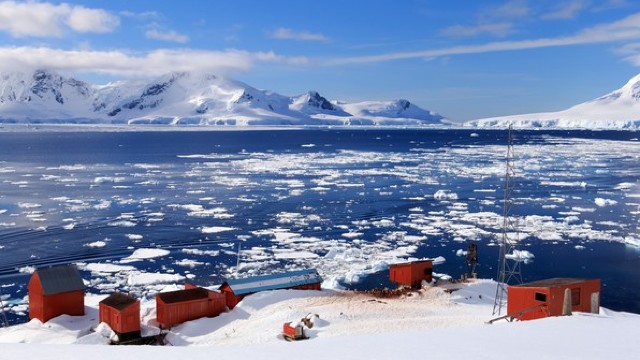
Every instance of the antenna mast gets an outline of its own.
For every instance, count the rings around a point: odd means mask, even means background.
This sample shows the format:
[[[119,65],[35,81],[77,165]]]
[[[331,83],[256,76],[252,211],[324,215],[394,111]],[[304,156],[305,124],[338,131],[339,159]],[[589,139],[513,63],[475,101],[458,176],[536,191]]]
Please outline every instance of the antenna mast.
[[[8,327],[9,325],[4,309],[4,304],[2,298],[2,293],[0,290],[0,327]]]
[[[507,149],[503,213],[503,222],[499,254],[499,267],[497,279],[497,284],[495,300],[493,310],[493,315],[500,315],[503,307],[506,305],[507,297],[507,285],[510,283],[522,283],[522,279],[520,267],[520,262],[516,254],[516,247],[519,236],[517,229],[515,220],[511,215],[511,211],[513,204],[512,194],[514,191],[514,181],[515,175],[512,124],[509,124],[508,135],[508,145]]]

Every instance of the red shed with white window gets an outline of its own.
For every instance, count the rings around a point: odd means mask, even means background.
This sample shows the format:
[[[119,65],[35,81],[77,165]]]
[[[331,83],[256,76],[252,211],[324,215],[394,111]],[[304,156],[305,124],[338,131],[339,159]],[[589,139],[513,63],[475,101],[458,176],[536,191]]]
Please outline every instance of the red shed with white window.
[[[36,318],[43,322],[63,314],[77,316],[84,315],[84,283],[75,265],[65,265],[38,269],[32,275],[28,284],[29,304],[29,318],[32,319]]]
[[[415,287],[420,287],[423,280],[427,282],[432,282],[432,270],[433,264],[432,260],[419,260],[409,262],[394,264],[390,265],[389,272],[390,280],[400,285]]]
[[[226,303],[224,295],[218,292],[209,290],[199,287],[194,287],[191,285],[187,285],[187,289],[161,293],[156,295],[157,321],[162,327],[166,328],[188,321],[198,319],[204,317],[215,317],[226,310]]]
[[[119,292],[115,292],[103,300],[99,304],[99,318],[100,322],[104,322],[110,326],[113,331],[117,333],[120,341],[123,341],[140,337],[140,301],[128,295]]]
[[[559,316],[572,311],[592,313],[599,313],[600,301],[600,279],[556,278],[553,278],[507,287],[507,313],[517,320],[529,320],[553,316]]]

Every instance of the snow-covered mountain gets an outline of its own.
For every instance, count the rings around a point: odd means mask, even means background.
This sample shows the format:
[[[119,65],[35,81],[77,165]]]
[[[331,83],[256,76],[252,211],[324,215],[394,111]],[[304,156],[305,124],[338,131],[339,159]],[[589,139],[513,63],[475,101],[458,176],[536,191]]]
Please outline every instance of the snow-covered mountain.
[[[573,128],[596,129],[640,129],[640,74],[631,79],[621,88],[599,98],[579,104],[563,111],[487,118],[468,122],[464,125],[489,128],[493,127],[500,128],[506,127],[511,123],[518,128]]]
[[[200,125],[410,125],[414,126],[447,124],[447,120],[437,114],[420,108],[406,100],[352,103],[330,101],[315,91],[292,97],[257,89],[241,82],[209,74],[181,73],[168,74],[151,81],[134,80],[114,82],[104,85],[93,85],[44,70],[38,70],[31,73],[10,73],[0,74],[0,123],[70,123]]]

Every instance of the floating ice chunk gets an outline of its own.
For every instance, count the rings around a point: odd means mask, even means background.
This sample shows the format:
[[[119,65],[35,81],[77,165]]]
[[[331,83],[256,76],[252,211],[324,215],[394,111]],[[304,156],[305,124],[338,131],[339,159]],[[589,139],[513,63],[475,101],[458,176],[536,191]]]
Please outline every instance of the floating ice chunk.
[[[17,270],[21,273],[28,273],[30,274],[35,272],[36,268],[37,267],[31,266],[25,266],[20,268]]]
[[[125,235],[129,240],[136,241],[141,240],[143,239],[143,235],[135,234],[125,234]]]
[[[206,263],[190,259],[183,259],[178,261],[177,261],[173,264],[180,266],[194,268],[198,266],[204,265]]]
[[[581,245],[576,245],[573,247],[577,250],[584,250],[585,248],[585,246]]]
[[[128,271],[134,271],[137,269],[132,266],[128,266],[112,264],[104,263],[90,263],[85,266],[85,269],[92,272],[101,273],[118,273]]]
[[[345,233],[341,234],[341,236],[350,239],[354,239],[363,236],[363,233],[357,232],[353,232],[352,231]]]
[[[93,248],[101,248],[106,246],[106,242],[104,241],[96,241],[91,243],[85,244],[85,246]]]
[[[26,209],[30,209],[39,208],[43,205],[37,203],[33,203],[21,202],[17,204],[19,208]]]
[[[219,250],[210,250],[190,249],[186,248],[181,250],[183,253],[187,254],[196,255],[200,255],[217,256],[221,253],[220,252]]]
[[[633,183],[628,182],[624,182],[615,186],[614,189],[619,190],[628,190],[634,187],[636,185]]]
[[[66,224],[61,227],[66,230],[71,230],[75,228],[76,224],[72,222],[67,224]]]
[[[458,249],[456,252],[456,256],[462,257],[460,256],[466,256],[468,252],[462,249]]]
[[[594,201],[596,205],[600,207],[616,205],[617,203],[617,201],[609,199],[600,198],[596,198]]]
[[[528,262],[534,259],[534,254],[526,250],[513,250],[513,252],[509,254],[506,254],[505,257],[512,260],[519,261]]]
[[[640,239],[631,237],[632,236],[629,236],[624,238],[624,240],[626,244],[636,247],[640,247]]]
[[[136,222],[125,220],[119,220],[117,221],[113,221],[108,223],[109,226],[120,227],[134,227],[138,224]]]
[[[433,195],[435,199],[440,200],[456,200],[458,199],[458,195],[456,193],[450,192],[446,190],[439,190]]]
[[[184,280],[185,278],[183,275],[177,274],[146,273],[133,273],[128,276],[127,283],[128,285],[133,286],[151,285],[168,283],[177,282]]]
[[[200,229],[202,233],[207,234],[224,232],[229,231],[235,230],[238,228],[230,227],[217,227],[213,226],[215,227],[201,227]]]
[[[126,261],[146,259],[161,257],[163,257],[171,253],[170,251],[165,249],[151,248],[140,248],[142,249],[137,249],[129,256],[122,259]]]
[[[109,177],[103,176],[105,177],[97,177],[94,179],[94,183],[98,184],[107,183],[118,183],[123,182],[127,179],[123,177]]]

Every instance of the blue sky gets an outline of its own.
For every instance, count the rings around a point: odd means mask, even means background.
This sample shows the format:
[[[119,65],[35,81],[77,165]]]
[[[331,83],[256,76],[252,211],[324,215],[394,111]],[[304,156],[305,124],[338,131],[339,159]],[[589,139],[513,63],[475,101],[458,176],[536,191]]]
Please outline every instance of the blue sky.
[[[47,68],[85,80],[100,83],[123,78],[152,77],[171,71],[206,71],[232,77],[256,87],[292,96],[314,89],[329,98],[349,101],[406,99],[455,120],[466,120],[497,115],[560,110],[614,90],[640,72],[640,2],[631,0],[512,0],[478,1],[407,0],[241,1],[111,1],[0,1],[0,71]]]

